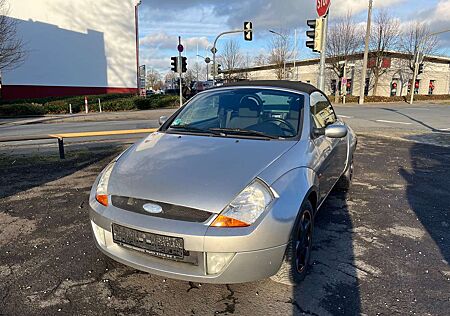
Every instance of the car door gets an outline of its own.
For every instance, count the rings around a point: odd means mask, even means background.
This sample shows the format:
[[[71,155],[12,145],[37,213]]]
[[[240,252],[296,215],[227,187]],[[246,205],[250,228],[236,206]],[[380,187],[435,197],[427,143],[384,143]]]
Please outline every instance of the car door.
[[[313,138],[313,142],[317,150],[318,158],[318,164],[317,168],[320,188],[320,199],[325,198],[341,175],[344,169],[347,153],[347,143],[346,138],[330,138],[322,135]],[[317,91],[312,93],[310,97],[310,108],[312,127],[315,128],[324,128],[332,124],[344,124],[338,121],[336,115],[332,106],[328,99],[321,93]]]

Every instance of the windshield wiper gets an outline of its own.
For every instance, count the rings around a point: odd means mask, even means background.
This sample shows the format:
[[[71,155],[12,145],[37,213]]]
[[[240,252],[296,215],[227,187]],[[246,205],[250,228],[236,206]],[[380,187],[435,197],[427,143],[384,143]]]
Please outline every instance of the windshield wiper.
[[[277,136],[269,135],[262,132],[237,128],[210,128],[209,131],[215,132],[219,132],[225,134],[242,135],[255,136],[273,139],[278,139],[281,137]]]
[[[189,132],[206,133],[212,133],[208,130],[207,130],[191,126],[188,124],[184,124],[186,125],[179,125],[169,126],[170,129],[174,129],[181,130]]]

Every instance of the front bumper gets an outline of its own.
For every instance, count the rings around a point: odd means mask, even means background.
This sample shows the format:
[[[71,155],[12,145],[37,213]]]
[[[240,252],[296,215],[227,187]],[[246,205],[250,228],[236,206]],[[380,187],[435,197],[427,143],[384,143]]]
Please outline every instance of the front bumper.
[[[91,200],[90,218],[93,223],[96,246],[106,255],[117,261],[142,271],[174,279],[204,283],[217,283],[224,284],[249,282],[267,278],[277,273],[281,265],[286,247],[286,244],[268,248],[252,250],[247,247],[242,248],[243,243],[253,248],[251,241],[252,237],[247,234],[245,230],[235,230],[242,235],[224,236],[223,229],[216,234],[207,234],[208,225],[197,223],[191,223],[155,218],[149,220],[148,216],[132,213],[110,206],[106,208],[99,204],[95,200]],[[194,262],[183,262],[160,258],[117,244],[113,241],[112,228],[113,223],[152,233],[183,238],[186,250],[190,252],[192,257],[196,257]],[[208,275],[207,258],[210,253],[229,253],[234,253],[222,269],[217,273]],[[101,231],[102,236],[95,232],[96,229]],[[237,245],[234,251],[232,245]]]

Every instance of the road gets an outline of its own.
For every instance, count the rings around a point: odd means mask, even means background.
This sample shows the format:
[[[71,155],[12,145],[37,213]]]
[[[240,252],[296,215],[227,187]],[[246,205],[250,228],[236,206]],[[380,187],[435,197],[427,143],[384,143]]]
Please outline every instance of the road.
[[[404,131],[444,132],[450,132],[450,106],[445,104],[441,105],[423,104],[413,106],[409,105],[370,105],[363,107],[356,105],[335,106],[336,112],[353,127],[357,130],[363,131],[393,129]]]
[[[450,308],[449,286],[450,282],[450,219],[448,181],[450,174],[450,154],[448,148],[375,137],[360,137],[355,160],[356,173],[353,186],[348,195],[332,193],[316,218],[311,268],[304,282],[295,288],[266,280],[246,284],[220,285],[199,284],[172,280],[140,272],[110,260],[99,252],[94,245],[88,218],[88,196],[90,188],[100,170],[123,148],[119,144],[72,151],[64,162],[55,155],[38,154],[30,156],[0,154],[0,315],[232,315],[390,315],[394,314],[423,315],[447,315]]]

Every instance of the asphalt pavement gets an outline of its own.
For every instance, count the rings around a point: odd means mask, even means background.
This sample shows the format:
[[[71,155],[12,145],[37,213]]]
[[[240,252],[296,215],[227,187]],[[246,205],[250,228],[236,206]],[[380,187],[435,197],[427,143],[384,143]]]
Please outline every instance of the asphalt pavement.
[[[450,107],[442,105],[411,107],[405,105],[386,108],[379,106],[337,106],[336,111],[360,134],[355,160],[355,178],[349,194],[332,192],[316,218],[312,259],[309,273],[302,284],[292,287],[265,280],[246,284],[214,285],[176,281],[137,271],[108,259],[95,248],[88,217],[88,197],[90,188],[96,176],[109,161],[135,139],[113,139],[72,144],[65,160],[60,161],[53,145],[29,143],[10,146],[0,145],[0,315],[277,315],[447,315],[450,308],[450,192],[447,188],[450,175],[450,163],[449,112]],[[67,122],[9,126],[0,126],[0,134],[84,131],[155,127],[156,118],[132,119],[124,121]]]
[[[355,160],[356,173],[352,189],[347,195],[333,192],[316,218],[314,242],[310,272],[303,283],[294,288],[268,280],[244,284],[224,285],[198,284],[167,279],[138,271],[115,262],[102,255],[94,246],[88,216],[88,196],[91,185],[99,172],[123,147],[117,144],[72,151],[64,162],[55,156],[46,154],[26,155],[0,155],[0,315],[11,315],[244,315],[447,315],[450,308],[450,246],[450,219],[448,181],[450,174],[450,153],[448,148],[375,137],[360,137]]]

